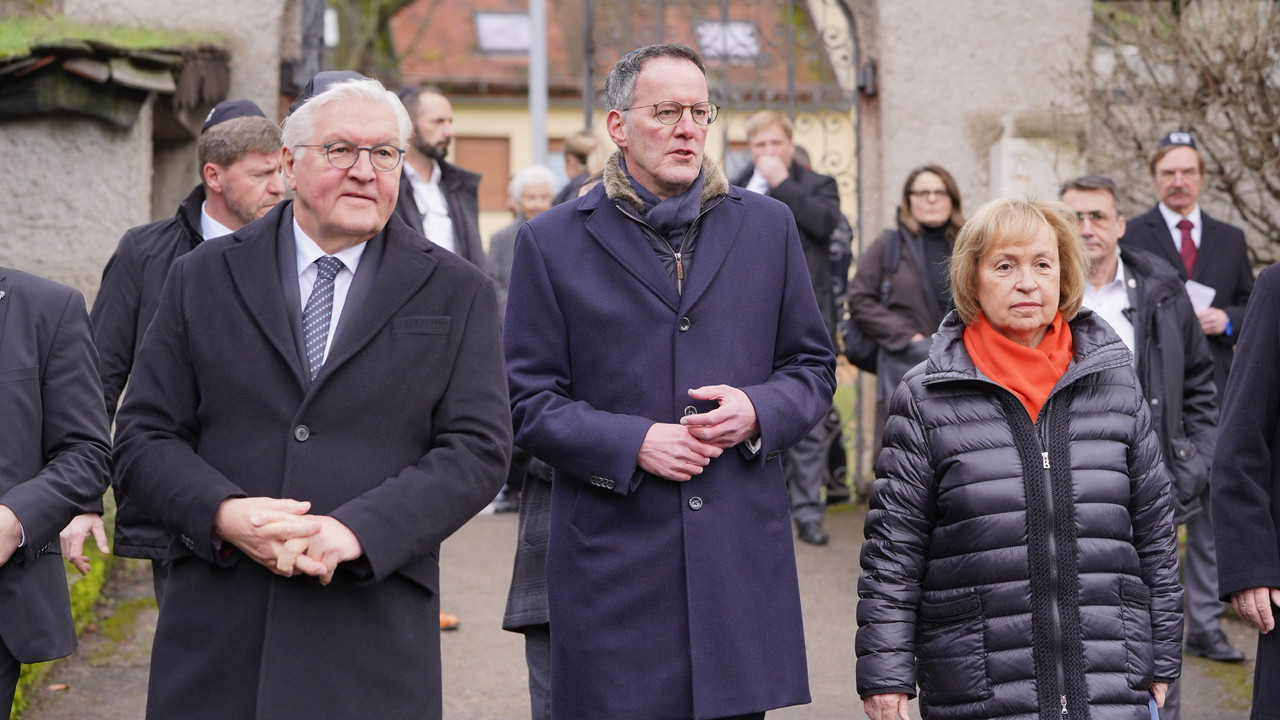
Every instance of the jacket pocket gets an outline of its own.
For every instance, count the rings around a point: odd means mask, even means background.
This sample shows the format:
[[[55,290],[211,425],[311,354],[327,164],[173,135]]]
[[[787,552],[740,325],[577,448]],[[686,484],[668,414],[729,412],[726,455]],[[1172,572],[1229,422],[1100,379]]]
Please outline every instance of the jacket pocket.
[[[986,668],[985,621],[980,598],[977,593],[971,593],[942,600],[922,599],[919,606],[916,643],[918,676],[923,704],[936,705],[983,701],[993,696],[990,681]]]
[[[412,316],[391,319],[390,325],[391,335],[410,334],[445,335],[449,333],[451,325],[451,316]]]
[[[1185,515],[1186,510],[1194,504],[1198,504],[1198,500],[1208,484],[1210,469],[1208,459],[1201,456],[1196,446],[1184,436],[1176,436],[1170,438],[1166,454],[1166,463],[1174,480],[1174,494],[1179,515]],[[1185,521],[1185,517],[1180,517],[1180,521]]]
[[[1120,595],[1123,641],[1126,653],[1126,678],[1131,690],[1146,691],[1153,681],[1155,661],[1150,606],[1150,592],[1146,585],[1133,578],[1121,578]]]

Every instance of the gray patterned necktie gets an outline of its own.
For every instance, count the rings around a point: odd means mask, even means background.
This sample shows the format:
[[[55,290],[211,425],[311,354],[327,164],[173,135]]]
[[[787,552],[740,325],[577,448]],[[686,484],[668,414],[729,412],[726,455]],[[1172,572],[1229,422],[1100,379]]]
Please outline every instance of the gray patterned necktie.
[[[318,270],[317,277],[303,313],[303,334],[310,379],[314,380],[323,364],[331,320],[334,294],[334,280],[340,270],[345,267],[341,260],[332,256],[325,256],[315,260]]]

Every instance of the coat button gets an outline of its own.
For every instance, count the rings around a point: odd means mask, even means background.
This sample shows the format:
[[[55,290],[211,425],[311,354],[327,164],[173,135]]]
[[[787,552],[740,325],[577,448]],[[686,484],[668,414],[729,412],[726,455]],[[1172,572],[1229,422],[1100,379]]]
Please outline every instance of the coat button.
[[[1152,405],[1157,406],[1161,403],[1159,398],[1152,397],[1150,401]]]
[[[310,431],[308,427],[304,425],[298,425],[294,431],[294,436],[297,441],[304,442],[308,440],[310,436]]]
[[[693,406],[686,406],[683,412],[684,416],[691,416],[697,414],[697,409]]]
[[[681,318],[679,322],[679,329],[681,332],[685,332],[689,330],[692,324],[690,319],[686,316]]]
[[[694,496],[689,499],[688,504],[691,509],[695,511],[700,510],[703,505],[703,501],[699,496]]]

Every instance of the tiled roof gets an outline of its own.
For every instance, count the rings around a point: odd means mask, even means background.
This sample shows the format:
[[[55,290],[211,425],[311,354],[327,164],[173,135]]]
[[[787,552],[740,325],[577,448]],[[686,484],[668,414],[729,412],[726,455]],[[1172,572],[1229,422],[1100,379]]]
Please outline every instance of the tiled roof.
[[[640,45],[664,41],[686,42],[706,54],[713,86],[731,95],[737,104],[775,101],[793,89],[795,98],[831,102],[831,97],[841,95],[811,19],[801,5],[768,0],[738,1],[725,6],[718,0],[614,0],[593,3],[593,84],[598,92],[614,60]],[[437,0],[417,0],[392,17],[391,28],[404,83],[434,84],[457,96],[523,97],[527,91],[528,61],[526,53],[490,53],[480,50],[475,19],[478,13],[527,13],[528,0],[470,0],[466,3]],[[548,88],[552,97],[581,97],[584,0],[547,0]],[[753,58],[729,62],[712,58],[714,51],[699,40],[699,23],[748,22],[760,51]]]

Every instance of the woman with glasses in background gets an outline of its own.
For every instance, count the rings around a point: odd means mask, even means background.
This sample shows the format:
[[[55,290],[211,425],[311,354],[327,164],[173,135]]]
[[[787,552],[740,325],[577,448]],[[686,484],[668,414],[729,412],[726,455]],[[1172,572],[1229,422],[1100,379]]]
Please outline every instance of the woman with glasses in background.
[[[907,370],[926,358],[931,337],[953,305],[948,279],[950,251],[964,222],[959,191],[952,175],[938,165],[928,164],[912,169],[903,187],[896,228],[886,229],[860,256],[857,273],[850,284],[848,303],[851,320],[880,345],[877,366],[877,406],[875,435],[878,447],[889,398]]]

